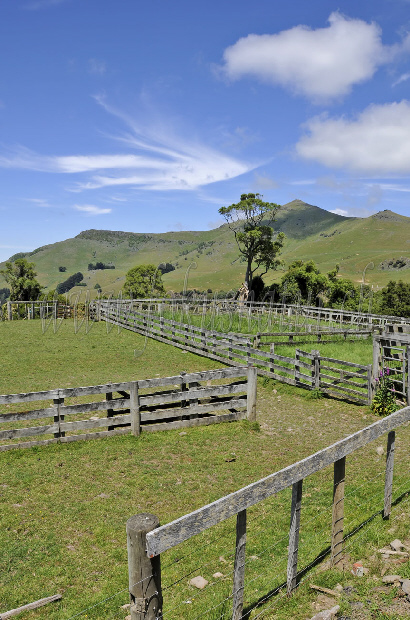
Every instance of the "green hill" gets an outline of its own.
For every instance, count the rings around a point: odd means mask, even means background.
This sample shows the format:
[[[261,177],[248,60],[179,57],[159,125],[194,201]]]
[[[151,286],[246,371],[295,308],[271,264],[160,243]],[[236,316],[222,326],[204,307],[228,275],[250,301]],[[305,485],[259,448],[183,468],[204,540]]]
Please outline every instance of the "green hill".
[[[170,262],[177,268],[163,277],[167,290],[182,291],[187,267],[193,263],[189,273],[188,288],[226,290],[240,286],[244,275],[244,265],[240,260],[233,234],[225,223],[217,229],[206,231],[188,231],[153,234],[100,230],[86,230],[71,239],[41,247],[30,253],[14,255],[11,259],[23,256],[35,263],[40,283],[51,289],[71,275],[79,271],[84,274],[84,283],[92,290],[97,282],[105,292],[117,292],[122,288],[126,272],[136,264]],[[340,274],[357,282],[361,281],[365,266],[373,261],[375,267],[366,271],[366,282],[383,287],[390,279],[410,281],[410,218],[385,210],[367,218],[347,218],[295,199],[281,208],[274,226],[276,231],[283,231],[287,237],[282,255],[285,266],[295,259],[314,260],[323,272],[340,263]],[[88,271],[88,264],[98,262],[115,265],[115,269]],[[267,284],[280,278],[281,272],[274,272],[265,277]],[[67,268],[63,274],[59,270],[59,266]],[[6,285],[0,277],[0,288]]]

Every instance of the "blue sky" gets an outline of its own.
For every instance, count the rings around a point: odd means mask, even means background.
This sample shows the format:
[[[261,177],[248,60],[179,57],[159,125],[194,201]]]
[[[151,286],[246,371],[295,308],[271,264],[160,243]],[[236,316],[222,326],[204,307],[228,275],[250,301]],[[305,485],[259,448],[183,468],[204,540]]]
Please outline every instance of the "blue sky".
[[[385,208],[410,216],[410,1],[404,0],[357,2],[254,0],[188,0],[2,0],[0,8],[0,231],[0,261],[15,253],[71,237],[88,228],[98,228],[143,232],[207,229],[221,224],[218,208],[238,201],[242,192],[260,192],[266,200],[283,204],[296,198],[345,215],[367,216]]]

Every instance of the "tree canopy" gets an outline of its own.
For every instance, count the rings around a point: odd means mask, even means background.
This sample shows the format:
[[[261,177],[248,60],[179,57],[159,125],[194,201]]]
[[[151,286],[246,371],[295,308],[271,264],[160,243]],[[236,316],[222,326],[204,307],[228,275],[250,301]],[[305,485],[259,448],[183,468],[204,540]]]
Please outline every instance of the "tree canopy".
[[[37,300],[41,292],[42,287],[36,279],[37,274],[34,270],[34,263],[30,263],[24,258],[20,258],[12,262],[6,262],[5,269],[0,271],[10,288],[10,301],[33,301]]]
[[[280,205],[263,201],[261,194],[241,194],[240,201],[227,207],[221,207],[218,212],[225,218],[229,227],[234,233],[238,248],[246,264],[245,283],[250,291],[252,287],[252,280],[256,271],[261,270],[258,275],[262,276],[271,269],[276,269],[281,262],[277,257],[282,248],[285,237],[283,233],[278,233],[274,238],[271,224],[275,221],[275,217]]]
[[[125,295],[135,299],[165,295],[165,291],[162,280],[161,271],[152,264],[143,264],[130,269],[127,273],[123,290]]]

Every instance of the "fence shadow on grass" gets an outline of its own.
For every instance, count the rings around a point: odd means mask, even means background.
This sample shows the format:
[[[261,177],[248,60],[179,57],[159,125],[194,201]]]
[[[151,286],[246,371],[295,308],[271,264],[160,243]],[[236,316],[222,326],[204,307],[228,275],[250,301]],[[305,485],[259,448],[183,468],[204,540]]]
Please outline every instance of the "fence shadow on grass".
[[[256,609],[274,597],[280,594],[283,589],[287,587],[287,582],[286,580],[274,588],[254,602],[246,607],[243,611],[242,620],[249,620],[251,613]],[[331,550],[331,546],[329,545],[321,550],[319,553],[308,566],[298,571],[297,578],[297,584],[299,586],[303,578],[317,566],[321,563],[326,556],[330,554]],[[344,537],[345,541],[351,538],[377,517],[384,514],[382,509],[376,512],[346,533]],[[405,491],[392,502],[392,507],[400,504],[410,493],[410,488]]]

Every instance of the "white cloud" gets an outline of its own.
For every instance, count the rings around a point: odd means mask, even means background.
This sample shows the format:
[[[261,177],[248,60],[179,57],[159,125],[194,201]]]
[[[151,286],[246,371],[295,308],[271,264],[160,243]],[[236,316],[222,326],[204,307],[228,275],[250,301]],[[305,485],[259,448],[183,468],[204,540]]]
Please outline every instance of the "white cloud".
[[[330,211],[332,213],[346,217],[349,215],[348,211],[340,208],[335,209]]]
[[[93,58],[88,61],[88,69],[89,73],[96,75],[100,75],[101,76],[105,74],[106,70],[106,66],[105,62],[94,58]]]
[[[89,205],[88,204],[84,205],[74,205],[74,207],[73,208],[90,216],[97,215],[107,214],[112,212],[112,208],[101,208],[93,205]]]
[[[353,86],[371,78],[380,65],[391,61],[402,51],[409,50],[410,40],[408,36],[400,45],[384,46],[381,40],[381,30],[377,24],[349,18],[337,12],[330,14],[328,27],[315,29],[302,25],[274,34],[256,35],[252,34],[240,39],[224,51],[222,72],[230,78],[235,80],[247,75],[269,83],[278,84],[298,94],[304,95],[316,102],[327,100],[348,94]]]
[[[31,202],[40,207],[47,208],[51,207],[50,206],[49,202],[47,200],[43,199],[32,198],[30,199],[25,199],[29,202]]]
[[[80,180],[72,191],[129,185],[146,190],[193,190],[209,184],[234,178],[256,168],[259,164],[253,164],[239,160],[192,139],[185,139],[171,134],[168,127],[161,126],[141,127],[124,114],[108,106],[99,96],[95,100],[104,107],[106,111],[120,118],[128,126],[128,133],[115,139],[132,152],[117,154],[102,154],[55,156],[42,156],[23,147],[19,147],[0,155],[0,167],[13,168],[20,168],[53,173],[80,174],[89,173],[86,180]]]
[[[350,120],[344,117],[336,118],[329,118],[325,116],[315,117],[306,123],[307,133],[299,141],[296,146],[297,153],[304,159],[315,161],[332,168],[343,168],[372,175],[377,174],[408,174],[410,170],[410,102],[404,101],[380,105],[372,105],[367,108],[354,119]]]
[[[410,79],[410,73],[403,73],[392,85],[393,87],[401,83]]]

